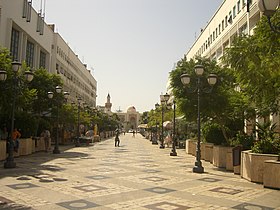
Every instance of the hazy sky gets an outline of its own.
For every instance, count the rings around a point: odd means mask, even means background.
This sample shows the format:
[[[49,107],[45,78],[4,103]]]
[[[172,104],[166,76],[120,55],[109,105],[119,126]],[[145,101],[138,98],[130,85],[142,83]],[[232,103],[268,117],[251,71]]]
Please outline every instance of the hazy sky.
[[[173,68],[175,63],[182,58],[195,41],[195,37],[200,33],[200,29],[204,27],[224,0],[80,0],[76,1],[72,0],[46,0],[45,15],[47,23],[54,23],[56,26],[56,31],[60,34],[82,61],[88,65],[88,69],[94,69],[93,74],[97,81],[97,105],[105,105],[107,94],[111,94],[112,112],[119,109],[126,111],[127,107],[134,105],[139,112],[148,111],[154,108],[154,104],[159,102],[159,95],[166,92],[166,87],[169,73]],[[42,0],[33,0],[33,5],[37,11]]]

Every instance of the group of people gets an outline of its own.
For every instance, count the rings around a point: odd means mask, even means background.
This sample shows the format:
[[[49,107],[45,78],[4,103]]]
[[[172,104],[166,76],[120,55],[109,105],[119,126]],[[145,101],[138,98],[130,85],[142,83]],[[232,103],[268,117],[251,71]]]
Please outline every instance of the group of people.
[[[12,143],[13,150],[16,152],[18,152],[20,144],[20,140],[19,140],[22,134],[21,133],[17,128],[14,128],[11,135],[12,142],[8,141],[9,137],[9,133],[6,127],[4,125],[4,127],[0,129],[0,140],[6,140],[7,142],[7,153],[10,146],[9,144]],[[45,148],[46,153],[50,148],[50,131],[47,129],[45,129],[41,134],[41,138],[42,136],[44,138]]]
[[[18,152],[19,146],[19,139],[21,136],[21,135],[20,131],[16,128],[14,128],[11,135],[12,142],[12,146],[14,151],[17,152]],[[7,152],[10,147],[10,145],[9,145],[11,142],[8,141],[9,135],[9,133],[6,127],[4,126],[0,131],[0,139],[2,140],[6,140],[7,142]]]

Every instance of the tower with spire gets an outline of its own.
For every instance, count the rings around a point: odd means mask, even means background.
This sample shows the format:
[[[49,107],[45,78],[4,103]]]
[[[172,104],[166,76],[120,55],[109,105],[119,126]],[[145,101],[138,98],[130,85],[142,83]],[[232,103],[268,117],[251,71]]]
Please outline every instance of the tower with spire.
[[[107,102],[105,104],[105,108],[106,112],[111,112],[112,103],[110,101],[111,98],[109,93],[108,92],[107,98]]]

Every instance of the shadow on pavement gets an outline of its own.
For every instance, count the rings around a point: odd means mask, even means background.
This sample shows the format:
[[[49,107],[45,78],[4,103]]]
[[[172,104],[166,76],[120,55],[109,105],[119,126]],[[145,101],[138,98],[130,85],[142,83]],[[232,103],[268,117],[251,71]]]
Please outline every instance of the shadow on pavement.
[[[61,154],[53,154],[52,151],[47,153],[45,152],[37,152],[30,155],[25,156],[15,157],[14,160],[16,164],[16,168],[5,169],[4,164],[5,160],[0,161],[0,179],[7,177],[17,177],[25,175],[44,174],[49,172],[60,171],[64,171],[67,165],[74,164],[78,164],[79,160],[83,159],[92,158],[94,157],[89,157],[89,155],[82,152],[77,152],[69,151],[75,146],[66,146],[61,146],[59,147]],[[50,161],[56,159],[63,159],[54,164],[46,164]],[[88,149],[93,146],[87,146]]]

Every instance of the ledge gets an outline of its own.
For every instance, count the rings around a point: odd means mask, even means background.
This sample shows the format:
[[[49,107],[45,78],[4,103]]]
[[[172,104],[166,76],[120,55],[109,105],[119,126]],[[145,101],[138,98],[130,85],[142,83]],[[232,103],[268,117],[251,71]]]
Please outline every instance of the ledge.
[[[210,161],[208,162],[213,163],[213,150],[214,144],[212,143],[205,143],[205,153],[204,158],[205,156],[205,161]]]
[[[187,140],[186,141],[186,152],[187,154],[191,154],[191,155],[195,156],[196,152],[196,145],[197,141],[195,140],[189,139]]]
[[[249,151],[242,151],[241,154],[241,167],[240,174],[241,172],[241,177],[250,181],[258,183],[263,183],[264,179],[263,174],[264,176],[265,161],[269,160],[276,161],[278,160],[279,156],[277,155],[270,154],[266,154],[252,153],[251,150],[247,150]]]
[[[3,160],[7,159],[6,158],[6,140],[0,140],[0,161]]]
[[[24,139],[19,139],[19,156],[32,154],[32,140],[31,138],[28,138]]]
[[[214,146],[213,149],[213,165],[217,167],[224,168],[228,165],[228,168],[231,170],[233,170],[233,168],[230,168],[230,165],[232,165],[232,159],[228,159],[227,161],[227,153],[231,151],[232,151],[232,147],[220,146]],[[228,164],[227,162],[228,160]]]
[[[263,179],[263,183],[264,187],[266,187],[276,189],[280,189],[280,161],[274,160],[268,160],[264,162],[264,168]]]

